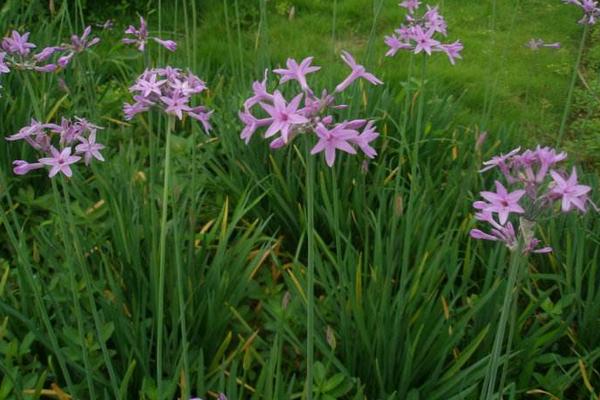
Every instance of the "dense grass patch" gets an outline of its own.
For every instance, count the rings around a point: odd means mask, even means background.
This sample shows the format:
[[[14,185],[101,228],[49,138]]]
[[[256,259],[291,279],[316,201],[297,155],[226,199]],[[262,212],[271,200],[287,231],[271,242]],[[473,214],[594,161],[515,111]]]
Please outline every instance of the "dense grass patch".
[[[379,88],[359,83],[342,97],[350,107],[336,115],[341,119],[362,115],[375,118],[381,136],[377,142],[378,158],[341,156],[331,170],[318,157],[315,179],[315,334],[314,399],[477,399],[485,379],[506,285],[509,253],[503,246],[471,240],[468,233],[474,225],[472,203],[494,180],[494,174],[479,174],[480,162],[518,146],[555,143],[581,30],[576,9],[553,1],[441,1],[439,6],[448,19],[450,38],[464,41],[464,60],[452,67],[443,56],[431,58],[421,76],[421,58],[405,54],[387,60],[382,39],[404,16],[394,1],[339,0],[217,1],[176,1],[124,4],[114,9],[117,24],[112,31],[94,30],[103,41],[62,73],[44,75],[22,72],[2,76],[0,129],[7,137],[34,118],[54,122],[62,116],[83,116],[107,128],[101,132],[107,161],[76,170],[73,178],[48,179],[42,170],[18,177],[11,174],[10,161],[34,156],[30,148],[0,140],[0,398],[43,398],[136,399],[215,398],[225,392],[229,399],[302,399],[306,369],[306,313],[307,297],[306,146],[301,140],[278,152],[256,137],[247,146],[238,138],[242,126],[237,115],[253,81],[262,79],[264,69],[284,64],[287,57],[315,56],[315,64],[327,66],[310,84],[318,91],[335,86],[348,72],[338,53],[347,48],[387,83]],[[553,254],[531,256],[521,272],[518,300],[510,317],[513,330],[511,352],[500,360],[504,398],[596,399],[600,390],[600,221],[595,211],[583,215],[567,214],[542,222],[542,239],[554,248]],[[129,122],[123,120],[122,103],[130,100],[128,88],[145,67],[169,65],[188,67],[209,83],[201,102],[215,110],[212,135],[206,136],[195,121],[176,122],[171,139],[171,186],[167,198],[164,307],[160,309],[160,249],[166,117],[147,113]],[[68,40],[70,34],[113,13],[97,5],[55,1],[53,10],[35,2],[7,1],[0,9],[0,31],[29,30],[39,47]],[[595,80],[576,92],[569,144],[572,159],[591,155],[580,148],[584,140],[596,141],[587,124],[596,125]],[[153,46],[144,56],[120,43],[124,26],[138,22],[134,10],[148,17],[152,32],[176,39],[180,49],[172,54]],[[532,36],[563,43],[562,49],[533,52],[523,46]],[[592,198],[598,203],[598,176],[587,165],[579,179],[595,189]],[[587,78],[597,69],[594,46],[586,55]],[[157,346],[162,348],[161,387],[157,388]],[[491,132],[482,146],[476,142],[485,129]],[[157,329],[158,313],[165,319]]]

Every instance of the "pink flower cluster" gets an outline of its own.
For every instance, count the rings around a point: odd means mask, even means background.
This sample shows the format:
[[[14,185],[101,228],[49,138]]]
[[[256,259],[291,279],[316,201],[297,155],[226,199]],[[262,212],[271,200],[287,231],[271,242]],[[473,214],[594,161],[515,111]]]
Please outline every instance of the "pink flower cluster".
[[[356,155],[358,147],[368,158],[374,158],[378,153],[369,144],[379,136],[375,129],[374,122],[361,119],[336,123],[331,111],[347,108],[346,105],[336,103],[336,97],[358,79],[364,79],[375,86],[384,83],[367,71],[364,66],[358,64],[348,52],[342,52],[342,58],[351,69],[351,73],[336,87],[333,93],[329,93],[325,90],[318,97],[307,83],[307,75],[319,71],[321,67],[312,65],[313,57],[306,58],[300,63],[293,59],[287,59],[287,68],[275,69],[274,73],[280,76],[280,84],[293,80],[299,84],[301,91],[288,102],[279,89],[270,94],[267,88],[267,70],[263,81],[253,83],[253,95],[244,102],[244,109],[238,114],[245,126],[240,136],[247,144],[258,128],[266,128],[264,138],[274,138],[270,144],[271,148],[278,149],[291,143],[298,135],[315,133],[318,141],[312,149],[311,154],[325,153],[325,159],[328,166],[334,166],[337,150]],[[259,108],[261,116],[253,113],[253,108]]]
[[[147,23],[143,17],[140,17],[140,26],[141,27],[137,28],[131,25],[125,30],[125,34],[129,35],[122,39],[122,43],[135,45],[140,52],[144,52],[149,38],[148,28]],[[150,38],[168,50],[172,52],[176,51],[177,47],[177,43],[171,40],[164,40],[155,36]]]
[[[445,44],[436,39],[434,35],[439,34],[445,38],[447,35],[447,24],[444,18],[439,12],[437,7],[426,6],[427,10],[421,15],[417,15],[417,11],[420,9],[421,3],[419,0],[406,0],[399,4],[408,11],[405,19],[405,23],[395,30],[394,34],[385,37],[385,42],[389,49],[385,56],[394,56],[400,50],[412,51],[416,54],[423,52],[430,55],[434,52],[444,52],[448,57],[453,66],[457,60],[462,58],[460,54],[463,49],[463,44],[459,41],[452,43]]]
[[[538,248],[540,241],[534,237],[534,229],[536,221],[545,214],[551,214],[556,203],[560,203],[560,208],[564,213],[576,209],[585,213],[590,202],[588,195],[592,187],[579,184],[575,167],[570,175],[557,168],[557,164],[567,159],[567,154],[548,147],[538,147],[534,150],[527,150],[523,152],[518,148],[505,155],[497,156],[484,163],[483,172],[496,168],[501,171],[509,187],[514,186],[516,190],[510,191],[499,181],[495,182],[496,192],[486,191],[480,193],[483,199],[472,204],[477,211],[475,216],[477,220],[488,223],[491,227],[490,234],[474,228],[470,233],[471,238],[504,242],[508,248],[514,251],[521,245],[524,253],[544,253],[552,251],[550,247]],[[509,219],[511,215],[520,215],[520,236]]]
[[[180,120],[186,115],[201,122],[206,132],[212,129],[209,120],[213,112],[202,106],[191,106],[192,95],[200,93],[207,89],[206,83],[189,71],[183,73],[180,69],[167,66],[166,68],[149,69],[137,78],[136,83],[130,87],[130,92],[134,94],[134,104],[125,103],[124,108],[125,119],[130,120],[137,114],[148,111],[154,106],[158,107],[168,114],[174,115]]]
[[[84,31],[81,37],[73,35],[70,43],[65,43],[58,46],[52,46],[43,48],[40,52],[33,54],[32,52],[37,46],[29,41],[29,32],[22,34],[13,30],[10,36],[3,38],[1,45],[2,51],[0,51],[0,74],[5,73],[9,73],[10,69],[29,70],[46,73],[53,72],[61,68],[66,68],[71,61],[74,55],[82,52],[98,43],[100,39],[96,37],[90,39],[91,27],[88,26]],[[55,62],[49,62],[54,55],[60,55]]]
[[[49,178],[61,173],[68,177],[72,176],[71,165],[76,163],[83,159],[86,166],[94,159],[105,161],[100,151],[105,146],[96,142],[96,133],[101,127],[97,126],[82,118],[75,117],[74,121],[63,118],[60,125],[51,123],[45,124],[32,119],[30,125],[24,127],[17,133],[7,137],[6,140],[12,141],[23,140],[45,156],[32,163],[22,160],[13,160],[13,172],[18,175],[23,175],[33,170],[50,167]]]
[[[597,0],[563,0],[564,3],[568,4],[572,4],[577,6],[581,8],[584,13],[584,15],[579,22],[580,24],[595,25],[600,15],[600,9],[599,4]]]

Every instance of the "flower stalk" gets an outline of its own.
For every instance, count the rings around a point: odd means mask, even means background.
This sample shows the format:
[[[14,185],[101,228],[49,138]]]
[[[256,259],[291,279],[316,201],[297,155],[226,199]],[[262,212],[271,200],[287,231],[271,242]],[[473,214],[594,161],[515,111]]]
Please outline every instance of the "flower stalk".
[[[517,294],[516,288],[518,283],[519,272],[525,263],[527,257],[523,255],[521,250],[522,244],[521,244],[511,251],[510,262],[508,274],[508,280],[500,313],[500,319],[497,328],[492,351],[491,353],[480,399],[486,400],[493,398],[502,351],[509,315]],[[505,357],[509,357],[510,350],[507,346]],[[502,392],[503,388],[501,386],[500,391],[500,400],[502,397]],[[509,329],[515,329],[512,325]],[[505,358],[504,362],[508,362]]]
[[[307,241],[307,275],[306,279],[307,291],[307,369],[306,382],[307,400],[312,400],[313,390],[314,341],[314,335],[315,331],[314,324],[314,280],[315,262],[314,219],[314,157],[311,156],[310,149],[307,145],[306,168],[306,219]]]
[[[171,136],[174,124],[174,118],[170,116],[167,121],[164,169],[164,178],[162,198],[162,204],[160,228],[159,255],[158,299],[157,332],[157,339],[156,343],[157,359],[156,369],[157,377],[157,386],[160,394],[162,381],[163,365],[163,337],[164,331],[163,327],[164,323],[164,302],[165,280],[166,250],[166,237],[167,225],[168,203],[170,190],[171,176]]]
[[[577,82],[577,79],[585,47],[586,40],[588,35],[590,25],[586,24],[583,31],[577,56],[576,63],[575,63],[569,88],[566,102],[565,107],[562,118],[557,141],[557,145],[560,145],[564,137],[567,121],[569,116],[572,103],[574,90]]]

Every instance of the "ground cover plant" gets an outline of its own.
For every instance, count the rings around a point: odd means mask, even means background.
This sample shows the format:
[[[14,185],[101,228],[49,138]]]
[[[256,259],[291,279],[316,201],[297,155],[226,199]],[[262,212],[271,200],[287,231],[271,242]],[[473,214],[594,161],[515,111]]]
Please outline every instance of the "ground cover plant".
[[[385,0],[129,1],[6,1],[0,7],[0,248],[0,399],[503,399],[596,399],[600,394],[600,241],[597,114],[598,110],[597,1],[586,0],[392,1]]]

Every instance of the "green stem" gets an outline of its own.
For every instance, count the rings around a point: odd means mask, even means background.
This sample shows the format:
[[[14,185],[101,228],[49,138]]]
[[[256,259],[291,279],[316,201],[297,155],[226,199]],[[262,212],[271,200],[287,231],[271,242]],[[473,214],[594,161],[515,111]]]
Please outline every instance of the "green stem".
[[[419,152],[420,143],[423,132],[423,120],[425,96],[426,75],[427,65],[428,56],[424,54],[422,58],[421,73],[421,78],[419,98],[417,113],[416,129],[415,136],[415,140],[413,150],[413,159],[412,167],[411,188],[413,182],[416,181],[416,176],[418,162]]]
[[[522,254],[520,246],[511,253],[508,282],[506,288],[498,326],[484,382],[480,399],[483,400],[488,400],[493,397],[498,370],[500,365],[500,360],[508,319],[511,313],[511,306],[515,300],[516,294],[517,279],[522,265],[525,258]],[[507,348],[507,357],[509,356]],[[499,392],[502,393],[502,387]]]
[[[163,340],[164,306],[165,274],[166,252],[166,237],[168,205],[168,200],[170,189],[170,179],[171,157],[170,150],[171,134],[174,122],[173,117],[169,117],[167,123],[164,168],[164,180],[162,198],[162,205],[160,229],[159,258],[158,305],[157,326],[157,339],[156,343],[157,359],[156,369],[157,377],[157,386],[160,399],[163,368]]]
[[[332,39],[331,37],[333,54],[335,54],[336,48],[336,37],[337,17],[337,0],[333,0],[333,7],[332,28]]]
[[[309,146],[307,146],[306,167],[307,167],[306,176],[306,215],[307,243],[308,247],[307,274],[306,280],[307,288],[307,364],[306,386],[307,400],[312,400],[313,390],[313,374],[314,352],[314,271],[315,267],[314,218],[314,158],[310,153]]]
[[[589,25],[585,25],[582,35],[581,39],[578,53],[571,80],[566,102],[565,107],[562,118],[558,136],[557,145],[560,145],[564,136],[565,131],[568,118],[572,102],[573,93],[577,82],[577,78],[579,69],[581,63],[582,57],[584,51],[587,35],[589,31]]]
[[[514,297],[511,309],[511,313],[509,325],[509,335],[507,341],[505,353],[510,354],[514,337],[515,331],[515,327],[517,322],[518,302],[518,296],[520,291],[520,287],[519,282],[521,281],[518,276],[516,285]],[[502,371],[500,383],[500,388],[501,390],[500,395],[501,397],[504,390],[504,386],[508,375],[509,363],[505,361]]]

